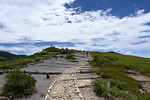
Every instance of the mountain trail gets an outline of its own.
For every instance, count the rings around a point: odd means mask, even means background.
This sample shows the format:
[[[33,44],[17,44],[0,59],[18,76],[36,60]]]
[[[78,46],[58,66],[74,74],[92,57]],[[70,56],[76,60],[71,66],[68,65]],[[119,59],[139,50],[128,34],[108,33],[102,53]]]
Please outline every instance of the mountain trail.
[[[82,96],[77,86],[76,80],[77,82],[76,73],[77,72],[79,72],[81,67],[85,66],[86,62],[89,58],[82,58],[76,66],[72,68],[70,68],[64,71],[62,75],[61,75],[57,78],[55,83],[54,85],[49,92],[48,96],[47,96],[46,100],[81,100],[82,98]]]

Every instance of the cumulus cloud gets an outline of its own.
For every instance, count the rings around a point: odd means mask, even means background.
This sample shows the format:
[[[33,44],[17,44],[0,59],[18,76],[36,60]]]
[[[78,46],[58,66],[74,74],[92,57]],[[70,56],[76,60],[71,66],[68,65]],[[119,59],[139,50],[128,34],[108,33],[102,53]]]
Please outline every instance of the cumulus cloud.
[[[1,35],[0,43],[10,43],[33,42],[31,43],[38,41],[36,40],[45,41],[69,42],[76,44],[71,48],[83,50],[95,50],[110,51],[114,51],[126,54],[134,54],[133,51],[136,50],[150,50],[148,47],[150,42],[149,37],[145,38],[140,38],[143,37],[149,36],[150,32],[150,26],[145,23],[150,23],[150,13],[144,13],[144,9],[138,11],[132,16],[127,16],[123,18],[120,18],[116,16],[112,16],[111,13],[112,8],[105,11],[101,10],[95,11],[80,12],[80,7],[76,8],[71,8],[67,9],[64,5],[66,3],[71,4],[76,0],[32,0],[28,1],[22,0],[2,0],[0,3],[0,26],[4,26],[0,30],[0,37]],[[37,46],[30,46],[28,44],[26,48],[34,49],[32,48],[37,48],[37,50],[33,50],[33,52],[40,50]],[[18,50],[26,51],[26,49],[17,47],[16,49],[15,47],[10,50]],[[2,47],[0,49],[3,50]]]

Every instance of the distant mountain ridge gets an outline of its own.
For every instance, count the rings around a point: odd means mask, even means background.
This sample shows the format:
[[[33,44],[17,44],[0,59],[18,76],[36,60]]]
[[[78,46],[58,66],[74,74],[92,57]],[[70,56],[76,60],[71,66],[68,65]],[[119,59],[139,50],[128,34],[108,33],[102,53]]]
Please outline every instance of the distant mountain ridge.
[[[2,51],[0,51],[0,62],[11,61],[17,59],[23,58],[27,56],[25,55],[16,55],[8,52]]]

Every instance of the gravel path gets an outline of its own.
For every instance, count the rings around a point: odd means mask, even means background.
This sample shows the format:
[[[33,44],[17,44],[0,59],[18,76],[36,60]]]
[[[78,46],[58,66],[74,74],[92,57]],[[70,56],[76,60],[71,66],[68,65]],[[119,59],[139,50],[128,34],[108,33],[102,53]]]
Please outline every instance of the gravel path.
[[[63,74],[56,79],[56,83],[54,85],[51,89],[47,98],[45,99],[48,100],[81,100],[81,96],[79,95],[79,91],[77,91],[75,82],[76,78],[76,72],[80,70],[79,69],[83,66],[84,66],[85,62],[87,59],[88,58],[82,58],[76,66],[72,68],[70,68],[64,71]],[[73,74],[68,74],[68,73],[72,73]]]
[[[48,93],[45,99],[46,100],[104,100],[104,99],[97,96],[93,90],[92,85],[90,87],[78,88],[84,86],[91,84],[94,79],[89,79],[77,80],[81,78],[92,77],[98,77],[97,75],[89,73],[87,74],[83,74],[79,73],[77,74],[76,72],[84,71],[88,71],[92,68],[87,61],[90,59],[91,59],[91,57],[87,57],[85,56],[81,58],[79,62],[75,67],[67,69],[67,70],[63,72],[63,74],[56,79],[55,82],[51,88],[50,88]],[[72,73],[73,74],[68,74],[68,73]],[[80,54],[80,56],[78,55],[80,58],[81,56]]]

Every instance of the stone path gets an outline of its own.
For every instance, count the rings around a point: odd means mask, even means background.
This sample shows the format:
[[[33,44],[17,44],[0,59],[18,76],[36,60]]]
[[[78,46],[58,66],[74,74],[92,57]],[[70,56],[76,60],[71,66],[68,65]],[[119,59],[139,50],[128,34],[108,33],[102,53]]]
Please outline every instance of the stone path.
[[[98,77],[98,76],[91,73],[78,73],[81,72],[88,71],[92,68],[87,61],[88,61],[93,58],[90,56],[82,55],[82,57],[78,55],[80,59],[80,60],[78,59],[79,62],[78,63],[75,67],[71,68],[68,69],[64,71],[62,75],[59,76],[50,87],[47,96],[46,95],[45,100],[104,100],[96,95],[96,94],[93,90],[92,80],[93,82],[94,80],[93,76],[94,77]],[[91,80],[90,78],[91,76]]]
[[[75,67],[67,69],[67,70],[63,72],[63,74],[56,79],[56,83],[54,85],[51,89],[48,96],[47,95],[46,100],[81,100],[82,98],[82,97],[78,89],[76,82],[77,78],[76,77],[76,72],[79,72],[79,69],[83,66],[85,66],[85,62],[89,59],[88,58],[85,58],[81,59],[77,65]],[[71,73],[73,74],[70,74]]]

